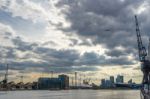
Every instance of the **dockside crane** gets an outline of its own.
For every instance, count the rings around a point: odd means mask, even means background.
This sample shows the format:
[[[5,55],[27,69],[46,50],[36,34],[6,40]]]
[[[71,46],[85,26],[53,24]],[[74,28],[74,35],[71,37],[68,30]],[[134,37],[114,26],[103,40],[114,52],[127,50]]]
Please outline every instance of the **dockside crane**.
[[[137,16],[135,16],[136,28],[136,32],[138,45],[139,56],[139,60],[142,62],[146,61],[145,60],[146,55],[147,56],[146,48],[144,47],[142,42],[141,35],[138,22]]]
[[[135,16],[136,30],[137,39],[138,47],[139,55],[139,59],[141,63],[141,69],[143,73],[143,77],[141,90],[141,94],[143,99],[150,99],[150,62],[147,58],[147,52],[145,47],[144,46],[142,42],[141,34],[138,21],[137,16]]]

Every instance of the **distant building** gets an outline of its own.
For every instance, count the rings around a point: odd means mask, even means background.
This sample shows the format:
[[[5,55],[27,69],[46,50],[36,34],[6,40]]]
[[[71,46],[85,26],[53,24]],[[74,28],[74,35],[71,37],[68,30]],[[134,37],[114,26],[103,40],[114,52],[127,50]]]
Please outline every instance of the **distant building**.
[[[59,75],[59,79],[61,80],[61,89],[68,89],[69,87],[69,77],[66,75]]]
[[[105,87],[105,79],[101,79],[101,85],[99,86],[104,87]]]
[[[101,82],[101,83],[100,87],[103,88],[112,88],[113,86],[113,84],[111,80],[102,79]]]
[[[110,80],[106,80],[105,82],[105,86],[108,88],[112,87],[112,84]]]
[[[39,78],[38,81],[38,88],[41,89],[60,89],[61,87],[61,80],[58,78]]]
[[[114,76],[110,76],[110,80],[112,84],[115,83],[114,80]]]
[[[68,89],[69,87],[69,77],[66,75],[59,75],[59,77],[57,78],[39,78],[38,81],[38,88],[41,89],[45,90],[46,89]]]
[[[124,76],[120,75],[118,75],[116,79],[116,83],[124,83]]]

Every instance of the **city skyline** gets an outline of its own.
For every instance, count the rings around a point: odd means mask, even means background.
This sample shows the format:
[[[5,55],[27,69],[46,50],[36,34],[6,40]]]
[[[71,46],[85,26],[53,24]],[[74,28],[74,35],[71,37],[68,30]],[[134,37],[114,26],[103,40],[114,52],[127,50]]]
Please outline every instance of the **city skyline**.
[[[148,47],[148,40],[150,36],[149,31],[149,22],[150,20],[148,12],[150,8],[148,0],[140,1],[142,0],[117,0],[113,1],[109,0],[95,0],[94,2],[91,0],[46,0],[42,1],[38,0],[0,0],[0,45],[0,79],[2,80],[4,77],[6,66],[4,65],[9,64],[9,80],[14,80],[17,76],[23,75],[27,78],[24,80],[31,81],[35,80],[43,74],[46,76],[50,76],[50,72],[53,71],[57,74],[58,73],[73,73],[75,72],[82,73],[89,77],[99,78],[100,79],[108,77],[112,75],[116,77],[119,73],[124,76],[126,81],[133,79],[135,82],[140,83],[142,78],[142,74],[140,70],[140,64],[138,58],[138,52],[136,36],[135,29],[135,22],[134,17],[135,13],[139,18],[139,21],[141,29],[143,42],[146,47]]]

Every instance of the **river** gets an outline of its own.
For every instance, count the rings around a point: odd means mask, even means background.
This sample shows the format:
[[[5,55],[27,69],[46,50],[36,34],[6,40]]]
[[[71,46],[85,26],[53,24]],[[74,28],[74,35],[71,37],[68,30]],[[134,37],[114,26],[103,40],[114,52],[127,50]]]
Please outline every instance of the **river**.
[[[137,89],[136,91],[134,90],[62,90],[60,91],[9,91],[5,92],[1,91],[0,94],[0,99],[140,99],[140,93]]]

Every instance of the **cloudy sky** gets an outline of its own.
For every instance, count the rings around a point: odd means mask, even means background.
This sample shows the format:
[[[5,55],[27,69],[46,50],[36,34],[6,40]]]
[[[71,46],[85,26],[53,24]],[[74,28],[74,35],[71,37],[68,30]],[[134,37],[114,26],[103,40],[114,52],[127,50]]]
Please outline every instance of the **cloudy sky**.
[[[149,29],[150,23],[149,12],[150,8],[149,3],[150,5],[150,0],[0,0],[0,66],[0,70],[1,78],[2,80],[5,68],[5,64],[8,63],[10,70],[10,79],[16,79],[17,76],[22,75],[26,75],[26,78],[31,79],[41,76],[41,74],[48,75],[52,70],[56,73],[72,73],[76,71],[89,77],[98,78],[108,77],[110,75],[115,75],[120,74],[124,75],[126,80],[133,78],[135,82],[140,82],[142,74],[139,67],[137,46],[136,39],[135,29],[134,14],[138,15],[143,41],[147,48],[150,28]]]

